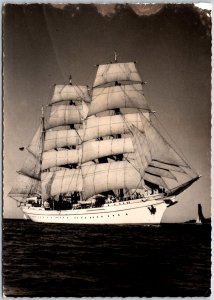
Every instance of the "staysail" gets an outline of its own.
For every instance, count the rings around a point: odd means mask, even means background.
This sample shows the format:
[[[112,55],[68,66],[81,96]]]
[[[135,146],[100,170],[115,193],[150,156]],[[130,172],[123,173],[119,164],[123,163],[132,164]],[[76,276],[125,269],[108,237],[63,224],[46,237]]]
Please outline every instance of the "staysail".
[[[36,131],[36,133],[35,133],[31,142],[27,148],[27,150],[31,153],[36,157],[39,157],[40,156],[42,152],[41,135],[42,130],[42,126],[40,125]]]
[[[22,167],[18,173],[20,173],[24,175],[28,176],[34,179],[40,180],[40,175],[41,169],[40,162],[38,158],[34,156],[29,152],[27,157]]]
[[[27,155],[22,167],[17,173],[18,173],[16,180],[10,192],[9,191],[9,196],[18,198],[23,200],[30,196],[37,194],[41,194],[41,165],[40,160],[42,148],[41,150],[41,126],[39,126],[30,144],[27,148]]]
[[[25,175],[23,174],[18,174],[17,178],[14,185],[9,193],[9,196],[14,197],[19,197],[23,199],[24,199],[30,196],[28,195],[40,194],[41,192],[41,181]]]

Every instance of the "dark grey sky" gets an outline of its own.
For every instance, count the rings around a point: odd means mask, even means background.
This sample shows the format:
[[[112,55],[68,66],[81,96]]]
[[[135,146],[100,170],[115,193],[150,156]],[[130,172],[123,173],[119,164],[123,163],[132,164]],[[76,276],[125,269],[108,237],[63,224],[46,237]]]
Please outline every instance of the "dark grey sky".
[[[29,5],[9,5],[4,6],[3,23],[4,63],[4,196],[4,217],[22,217],[13,200],[6,196],[16,179],[16,172],[21,166],[26,157],[26,153],[18,151],[19,147],[28,145],[39,123],[41,105],[48,103],[52,92],[53,83],[62,84],[67,83],[70,73],[76,83],[92,85],[96,70],[93,65],[108,62],[113,59],[113,51],[117,49],[119,62],[138,61],[137,67],[141,75],[148,83],[145,89],[145,93],[151,108],[157,112],[157,116],[190,163],[202,176],[200,180],[178,197],[179,203],[171,208],[165,213],[163,221],[170,222],[187,220],[196,217],[197,209],[197,203],[202,203],[205,216],[210,217],[210,125],[211,55],[210,18],[205,14],[199,14],[200,10],[190,5],[161,5],[147,9],[142,6],[112,6],[78,5],[54,6],[41,4]]]

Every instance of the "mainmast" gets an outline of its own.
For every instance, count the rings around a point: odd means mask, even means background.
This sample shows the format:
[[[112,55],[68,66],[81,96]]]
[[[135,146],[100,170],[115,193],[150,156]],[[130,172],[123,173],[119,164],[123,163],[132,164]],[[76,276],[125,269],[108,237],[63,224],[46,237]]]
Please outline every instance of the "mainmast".
[[[89,120],[86,123],[97,122],[97,141],[91,140],[88,144],[87,153],[94,153],[94,160],[97,164],[83,171],[85,177],[84,181],[85,187],[88,196],[98,192],[106,192],[112,190],[119,190],[122,196],[122,189],[141,189],[146,187],[141,181],[143,179],[147,186],[153,189],[164,190],[162,189],[171,190],[178,187],[187,182],[196,176],[191,169],[182,158],[162,136],[153,125],[148,115],[151,110],[145,98],[143,90],[143,82],[136,68],[136,62],[118,63],[117,58],[117,53],[115,50],[114,55],[114,62],[109,64],[99,65],[97,71],[93,86],[92,99],[89,110],[88,117],[93,116],[97,118]],[[110,123],[109,134],[101,126],[101,124],[107,124]],[[133,179],[132,183],[126,181],[126,176],[131,177],[127,174],[133,174]],[[117,126],[117,131],[112,131],[116,120],[120,122]],[[99,173],[103,169],[102,174],[103,182],[99,182]],[[128,143],[131,139],[133,148],[127,148]],[[110,149],[106,151],[107,140],[109,144]],[[134,172],[133,168],[139,172],[139,177]],[[119,180],[119,176],[124,176],[124,180]],[[139,118],[139,123],[134,122]],[[130,115],[134,117],[131,121]],[[125,126],[130,130],[126,131]],[[95,158],[97,154],[98,162]]]
[[[40,174],[42,174],[42,160],[44,149],[45,133],[45,122],[44,111],[44,107],[42,104],[41,111],[41,147],[40,162]],[[44,204],[44,200],[42,196],[42,205]]]

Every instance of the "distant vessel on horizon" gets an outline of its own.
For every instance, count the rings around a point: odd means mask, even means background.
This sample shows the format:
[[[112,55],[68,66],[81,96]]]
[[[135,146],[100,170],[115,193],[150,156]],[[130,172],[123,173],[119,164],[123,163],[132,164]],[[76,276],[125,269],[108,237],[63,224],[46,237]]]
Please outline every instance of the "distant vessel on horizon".
[[[53,96],[48,106],[42,110],[41,124],[27,149],[28,155],[9,196],[17,201],[25,217],[35,222],[52,223],[87,224],[130,224],[134,223],[159,224],[166,209],[177,202],[174,198],[194,183],[200,177],[172,147],[155,127],[150,117],[153,113],[149,107],[145,98],[143,90],[144,83],[141,78],[134,62],[118,63],[116,55],[114,63],[98,65],[94,83],[90,91],[86,85],[73,85],[71,76],[69,85],[55,85]]]
[[[199,224],[211,223],[211,218],[205,218],[202,211],[202,205],[200,204],[198,204],[198,216],[196,220],[196,223]]]
[[[194,219],[186,221],[185,223],[194,224],[210,224],[211,222],[211,218],[205,218],[202,211],[202,205],[200,204],[198,204],[198,212],[197,219]]]

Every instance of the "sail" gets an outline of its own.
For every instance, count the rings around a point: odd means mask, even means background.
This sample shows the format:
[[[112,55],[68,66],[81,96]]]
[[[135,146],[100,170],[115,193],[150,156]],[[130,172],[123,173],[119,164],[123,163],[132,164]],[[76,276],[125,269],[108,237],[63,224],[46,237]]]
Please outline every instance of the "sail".
[[[166,169],[156,168],[157,167],[148,166],[146,169],[147,172],[153,175],[157,175],[157,176],[169,178],[175,180],[177,180],[175,176],[174,177],[173,173]]]
[[[110,86],[112,87],[98,88],[93,90],[92,100],[89,111],[88,116],[108,110],[119,108],[137,108],[141,109],[148,110],[149,108],[143,93],[142,84],[132,84],[133,85]]]
[[[122,138],[118,139],[113,139],[97,141],[90,141],[83,143],[82,154],[82,163],[99,158],[104,157],[111,155],[121,154],[124,153],[133,152],[134,150],[131,138]]]
[[[98,66],[98,68],[93,87],[95,87],[103,84],[110,83],[116,81],[131,81],[140,82],[142,81],[139,74],[138,73],[136,68],[135,63],[131,62],[127,63],[120,63],[106,64]]]
[[[90,98],[87,86],[75,85],[55,85],[54,92],[51,101],[52,105],[54,103],[62,102],[60,101],[77,100],[83,100],[87,102],[90,102]]]
[[[122,115],[138,113],[142,113],[149,121],[150,119],[150,112],[147,112],[143,110],[136,108],[120,108],[120,114]],[[116,115],[115,110],[115,109],[113,110],[109,110],[97,113],[96,114],[97,117],[109,116]]]
[[[165,140],[146,118],[142,114],[142,120],[144,120],[144,132],[140,132],[134,125],[130,125],[129,127],[133,137],[133,143],[135,150],[135,161],[132,153],[127,155],[128,160],[132,159],[132,164],[134,160],[134,162],[144,180],[156,185],[163,187],[169,190],[178,186],[188,181],[192,178],[190,171],[184,171],[186,170],[190,170],[186,163]]]
[[[76,130],[72,129],[66,129],[64,130],[57,130],[47,131],[45,135],[44,147],[44,151],[48,151],[49,150],[58,148],[63,147],[75,146],[81,144],[83,136],[83,130],[81,129]]]
[[[147,139],[144,133],[140,132],[137,127],[135,127],[132,123],[129,127],[131,134],[132,134],[132,138],[135,151],[135,165],[136,167],[139,171],[142,177],[144,176],[145,170],[148,166],[152,159],[151,153]],[[130,154],[129,157],[127,158],[130,158]]]
[[[29,152],[31,152],[34,156],[39,157],[41,154],[42,149],[40,148],[42,147],[41,140],[41,133],[42,129],[40,125],[36,132],[30,144],[27,148]]]
[[[83,187],[82,177],[81,173],[81,169],[66,169],[62,170],[53,172],[43,172],[41,177],[42,183],[42,192],[43,200],[45,200],[52,196],[61,195],[59,194],[64,194],[76,191],[82,191]]]
[[[87,199],[94,195],[107,191],[117,189],[128,188],[126,189],[139,188],[144,188],[144,183],[141,178],[140,174],[129,162],[125,161],[119,161],[117,162],[106,163],[100,164],[95,164],[83,165],[82,168],[83,182],[84,190],[83,195],[85,199]]]
[[[159,168],[162,169],[166,169],[171,171],[182,172],[180,173],[185,173],[184,169],[176,165],[164,163],[165,162],[159,162],[155,160],[152,160],[149,165],[153,167]]]
[[[20,173],[26,175],[35,179],[40,179],[40,161],[34,156],[30,153],[28,153],[28,155],[22,167],[18,173]]]
[[[168,189],[168,186],[167,185],[161,176],[153,175],[154,174],[145,173],[144,180],[145,180],[145,184],[146,184],[146,180],[147,181],[158,186],[163,188]]]
[[[77,149],[67,150],[66,148],[65,150],[53,151],[54,150],[51,151],[43,152],[42,163],[42,170],[45,170],[52,167],[61,166],[71,164],[77,163],[76,164],[80,163],[81,157],[81,151]]]
[[[144,122],[144,129],[145,133],[150,149],[152,157],[152,159],[161,162],[173,165],[183,166],[187,166],[186,162],[181,158],[181,157],[170,145],[160,134],[150,122],[142,115],[141,116],[141,117]]]
[[[48,180],[44,181],[42,185],[42,195],[43,201],[44,201],[51,197],[51,190],[53,182],[53,181],[55,177],[56,172],[51,172],[49,176]]]
[[[199,176],[189,176],[189,174],[185,173],[181,173],[173,172],[173,174],[176,178],[176,180],[171,180],[173,179],[167,178],[165,176],[164,180],[168,187],[168,190],[171,190],[177,188],[179,186],[184,184],[193,178],[197,177]]]
[[[87,110],[87,106],[85,104],[81,105],[55,105],[51,106],[51,110],[50,113],[48,121],[47,119],[46,129],[48,129],[59,126],[66,125],[82,123],[88,112]]]
[[[144,119],[142,122],[141,115],[138,113],[135,113],[131,114],[127,114],[123,116],[122,115],[118,115],[102,117],[92,117],[87,119],[85,126],[85,130],[83,140],[86,141],[106,136],[113,135],[128,133],[130,132],[128,125],[131,124],[135,125],[139,130],[143,130],[144,126]]]
[[[19,174],[14,185],[9,193],[9,196],[19,197],[26,198],[37,193],[41,193],[41,183],[39,180],[35,179],[32,178],[23,174]]]

